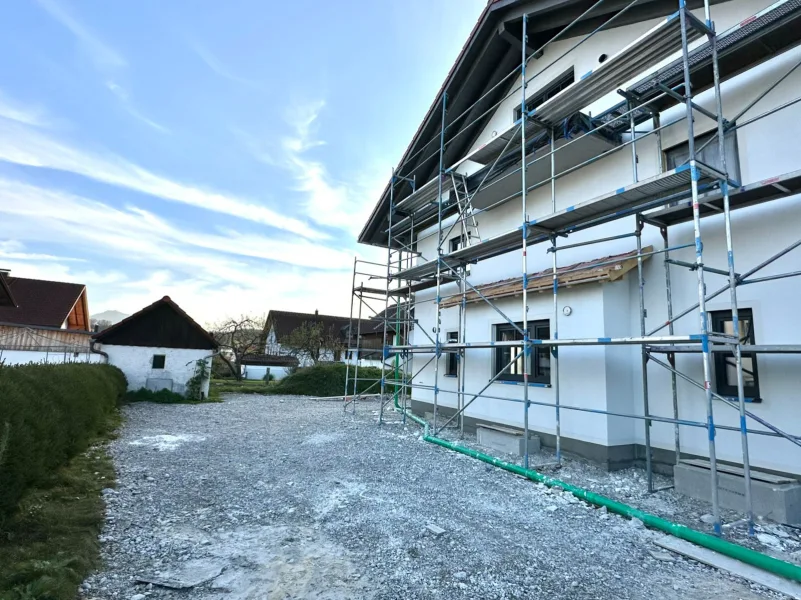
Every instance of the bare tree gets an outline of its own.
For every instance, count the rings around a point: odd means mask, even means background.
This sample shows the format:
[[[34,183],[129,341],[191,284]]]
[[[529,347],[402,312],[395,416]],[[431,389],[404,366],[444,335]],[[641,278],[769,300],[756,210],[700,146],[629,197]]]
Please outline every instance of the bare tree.
[[[266,319],[262,317],[243,315],[237,318],[230,318],[207,328],[221,346],[219,356],[231,371],[232,375],[239,381],[242,377],[242,359],[246,356],[256,354],[263,354],[265,350],[264,328]]]
[[[98,332],[102,331],[112,326],[112,322],[108,320],[103,319],[99,319],[92,318],[90,321],[90,325],[93,331]]]
[[[286,340],[282,343],[282,347],[289,354],[298,358],[300,363],[309,362],[316,364],[326,359],[338,360],[345,346],[339,330],[334,326],[326,328],[323,322],[304,321],[288,335]]]

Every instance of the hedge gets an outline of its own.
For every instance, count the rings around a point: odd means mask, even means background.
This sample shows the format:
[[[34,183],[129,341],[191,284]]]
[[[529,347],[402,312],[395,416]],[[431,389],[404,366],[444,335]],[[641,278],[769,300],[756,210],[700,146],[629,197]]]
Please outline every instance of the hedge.
[[[71,363],[67,364],[32,364],[16,366],[0,366],[0,471],[0,524],[14,509],[26,488],[44,483],[54,472],[71,458],[86,449],[97,436],[105,432],[112,422],[110,418],[127,387],[125,376],[118,368],[107,365]]]
[[[347,365],[343,363],[327,363],[309,367],[299,368],[296,372],[267,387],[268,394],[293,395],[305,395],[322,397],[333,396],[340,396],[344,394]],[[376,380],[381,378],[381,369],[374,367],[359,367],[359,379],[367,379]],[[380,384],[369,381],[358,381],[357,392],[380,393]],[[350,378],[354,376],[354,367],[350,366]],[[349,384],[349,394],[353,389]]]

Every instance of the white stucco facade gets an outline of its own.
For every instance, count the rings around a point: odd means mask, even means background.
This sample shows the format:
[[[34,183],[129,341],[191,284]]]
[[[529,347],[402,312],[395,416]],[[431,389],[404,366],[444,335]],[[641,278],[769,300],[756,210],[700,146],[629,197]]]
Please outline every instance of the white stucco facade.
[[[559,349],[560,404],[642,415],[641,346],[577,346]],[[636,270],[617,283],[594,283],[558,290],[558,323],[554,321],[552,293],[528,294],[528,321],[545,320],[560,338],[623,337],[640,335],[638,288]],[[741,179],[746,185],[801,169],[801,105],[796,105],[736,131]],[[743,273],[798,239],[801,220],[801,198],[791,197],[737,211],[732,214],[736,270]],[[801,344],[800,279],[791,278],[738,287],[739,307],[752,310],[756,344]],[[796,401],[801,356],[768,354],[757,356],[761,403],[748,404],[749,411],[797,435],[801,433],[801,412]],[[631,148],[625,148],[556,182],[557,211],[633,183]],[[644,445],[644,421],[562,409],[561,436],[604,446]],[[611,55],[656,24],[655,20],[603,31],[550,66],[528,88],[532,95],[556,76],[572,66],[577,77],[597,67],[600,54]],[[795,48],[723,83],[724,114],[731,118],[801,60],[801,48]],[[522,401],[522,383],[492,383],[484,394],[506,399],[478,398],[466,409],[465,416],[522,428],[523,414]],[[753,435],[749,437],[752,466],[801,474],[801,449],[782,439]],[[644,262],[646,331],[667,321],[664,263],[660,254]],[[519,198],[477,215],[482,240],[516,229],[521,226],[521,203]],[[473,286],[521,276],[520,251],[473,264],[469,280]],[[466,342],[492,341],[495,329],[504,320],[485,302],[467,306]],[[479,392],[494,375],[493,349],[469,349],[461,369],[465,369],[467,392]],[[702,219],[705,265],[727,270],[726,240],[721,217]],[[670,373],[653,363],[648,367],[650,410],[652,415],[673,416]],[[562,266],[635,250],[633,237],[559,252],[558,259]],[[721,32],[769,5],[771,0],[736,0],[713,6],[713,19]],[[674,314],[698,301],[696,272],[671,266]],[[801,71],[796,71],[745,115],[746,119],[795,99],[801,86]],[[700,422],[706,422],[705,393],[680,380],[678,386],[680,418]],[[514,122],[514,109],[521,101],[517,96],[502,103],[475,142],[476,149]],[[663,132],[662,149],[688,141],[683,106],[662,113]],[[571,235],[560,243],[571,244],[635,231],[634,216]],[[653,134],[637,144],[639,180],[659,174],[662,160]],[[717,458],[736,463],[742,461],[740,433],[717,429]],[[418,292],[415,313],[421,328],[431,333],[436,324],[435,291]],[[704,456],[709,452],[706,429],[681,427],[682,452]],[[544,186],[527,194],[529,220],[552,213],[550,186]],[[554,408],[534,405],[529,414],[531,428],[550,435],[556,431]],[[457,378],[443,377],[447,357],[440,359],[438,405],[456,407]],[[552,260],[545,243],[528,247],[528,273],[550,269]],[[655,422],[651,429],[652,446],[673,451],[674,425]],[[537,72],[576,44],[578,38],[555,41],[535,63]],[[700,355],[677,355],[677,368],[697,381],[704,381]],[[801,255],[797,249],[766,269],[761,275],[801,270]],[[669,228],[670,246],[693,245],[693,225],[688,223]],[[739,413],[721,402],[714,402],[716,424],[738,428]],[[523,321],[521,297],[501,299],[496,305],[513,320]],[[441,339],[458,328],[458,307],[441,310]],[[697,310],[675,323],[675,334],[700,333]],[[554,403],[552,383],[529,388],[530,401]],[[615,92],[582,110],[595,115],[621,102]],[[436,238],[421,232],[418,250],[427,257],[436,256]],[[656,227],[645,227],[642,244],[662,248],[663,241]],[[416,377],[414,384],[434,386],[434,362]],[[696,114],[695,131],[697,137],[712,129],[715,122]],[[688,262],[696,260],[694,246],[671,252],[671,258]],[[708,311],[730,309],[728,292],[708,303]],[[714,94],[710,90],[696,97],[697,104],[714,111]],[[412,396],[422,402],[433,403],[433,391],[417,388]],[[706,274],[709,291],[728,283],[724,277]],[[416,373],[430,357],[415,357],[411,371]],[[442,297],[456,292],[455,283],[443,286]],[[480,165],[466,163],[461,169],[470,173]],[[416,344],[429,343],[415,330]],[[570,306],[570,316],[564,316],[561,309]],[[748,427],[762,429],[751,420]]]
[[[207,374],[211,369],[211,359],[213,351],[206,349],[183,349],[102,344],[97,348],[108,354],[108,363],[119,368],[127,378],[129,392],[145,388],[156,390],[165,388],[180,394],[185,393],[186,384],[196,374],[196,361],[205,360],[207,364]],[[153,356],[164,356],[164,368],[153,368]],[[207,377],[202,387],[203,395],[208,396],[210,379]]]

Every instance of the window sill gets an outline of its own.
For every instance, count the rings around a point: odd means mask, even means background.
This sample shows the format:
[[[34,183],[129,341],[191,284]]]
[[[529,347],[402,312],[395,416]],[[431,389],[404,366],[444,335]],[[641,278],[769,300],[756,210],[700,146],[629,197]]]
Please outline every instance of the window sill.
[[[446,378],[451,378],[455,379],[458,378],[458,375],[452,375],[446,374],[442,376]]]
[[[512,381],[496,380],[495,384],[496,383],[505,385],[524,386],[524,382],[520,381]],[[551,388],[552,386],[551,384],[541,383],[529,382],[527,387],[547,388]]]

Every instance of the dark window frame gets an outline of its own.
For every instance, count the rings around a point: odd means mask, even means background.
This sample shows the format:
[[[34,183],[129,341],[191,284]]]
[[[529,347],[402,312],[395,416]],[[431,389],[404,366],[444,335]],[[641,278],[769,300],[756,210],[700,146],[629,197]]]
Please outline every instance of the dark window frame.
[[[550,366],[550,347],[534,345],[528,361],[523,357],[523,363],[529,362],[529,384],[551,385]],[[495,349],[493,359],[493,376],[504,370],[495,380],[506,382],[524,382],[523,373],[511,373],[511,366],[507,366],[510,361],[520,350],[509,346]],[[550,333],[550,320],[540,320],[528,321],[529,339],[549,339]],[[522,334],[514,327],[507,323],[494,325],[494,338],[496,342],[503,341],[504,337],[522,341]],[[522,323],[516,323],[517,327],[522,328]]]
[[[529,113],[571,85],[576,82],[575,74],[575,70],[572,66],[550,82],[541,89],[527,98],[526,103],[526,111]],[[521,108],[519,102],[514,110],[515,123],[521,118]]]
[[[735,365],[735,358],[733,353],[717,352],[713,354],[715,377],[715,391],[722,396],[738,398],[738,391],[736,383],[732,386],[727,379],[727,366]],[[753,385],[744,384],[744,396],[752,402],[761,402],[757,358],[756,353],[748,352],[743,352],[742,357],[751,361],[752,368],[748,369],[753,375]],[[741,343],[755,345],[755,332],[752,309],[746,308],[739,308],[738,313],[740,328],[740,337]],[[719,311],[710,311],[711,331],[719,333],[725,333],[724,324],[732,321],[732,310],[721,310]],[[747,330],[743,326],[744,322],[748,323]]]
[[[163,370],[166,365],[166,354],[154,354],[151,363],[152,369],[157,370]]]
[[[741,171],[739,145],[736,130],[730,130],[724,134],[724,140],[727,163],[727,168],[730,179],[741,181]],[[685,141],[664,150],[665,164],[668,171],[678,167],[686,161],[689,154],[689,142]],[[719,146],[716,138],[700,154],[696,156],[697,160],[722,171],[722,164],[718,150]],[[716,135],[717,131],[713,130],[694,137],[696,151],[712,137]]]
[[[458,377],[459,351],[447,351],[446,356],[447,360],[445,374],[446,377]],[[446,343],[458,343],[458,331],[451,331],[446,333]]]

